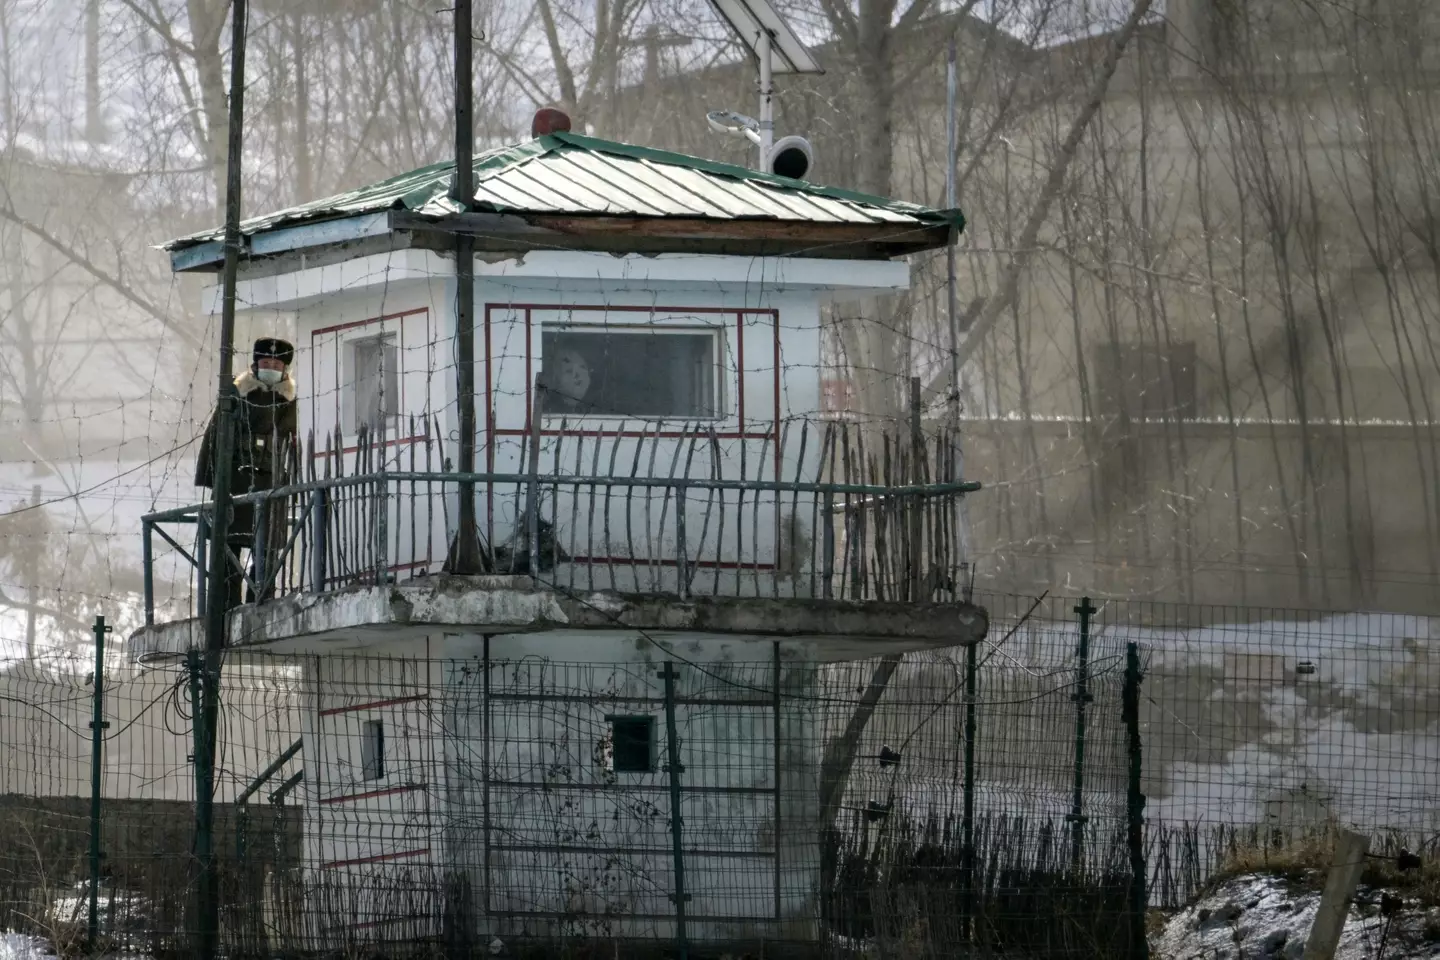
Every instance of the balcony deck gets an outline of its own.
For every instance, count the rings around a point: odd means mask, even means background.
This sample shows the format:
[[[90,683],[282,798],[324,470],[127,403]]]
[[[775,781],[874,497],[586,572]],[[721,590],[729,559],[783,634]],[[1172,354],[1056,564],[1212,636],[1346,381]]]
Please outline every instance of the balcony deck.
[[[718,452],[706,476],[692,475],[693,446],[681,470],[683,443],[667,435],[668,476],[654,476],[660,436],[651,441],[649,476],[641,474],[645,443],[635,443],[631,476],[588,472],[582,439],[569,451],[556,438],[544,458],[529,456],[532,473],[458,473],[433,467],[447,462],[428,439],[402,447],[377,440],[340,455],[309,445],[304,482],[238,497],[274,519],[259,525],[245,586],[264,602],[243,604],[230,613],[231,645],[284,645],[295,641],[355,643],[381,632],[392,639],[450,626],[491,633],[622,629],[699,634],[829,638],[851,656],[977,641],[984,633],[984,613],[969,603],[968,567],[958,551],[961,498],[979,486],[956,478],[939,442],[932,451],[882,438],[880,458],[855,454],[842,427],[821,438],[818,455],[805,458],[803,438],[787,458],[773,457],[774,471],[729,470]],[[143,522],[147,626],[136,639],[141,652],[172,653],[195,646],[207,599],[205,573],[216,558],[208,533],[213,506],[200,504],[148,515]],[[477,499],[487,574],[454,578],[442,571],[462,490]],[[179,615],[157,624],[157,608]],[[157,596],[157,585],[169,582],[170,597]],[[228,549],[221,561],[240,563]]]

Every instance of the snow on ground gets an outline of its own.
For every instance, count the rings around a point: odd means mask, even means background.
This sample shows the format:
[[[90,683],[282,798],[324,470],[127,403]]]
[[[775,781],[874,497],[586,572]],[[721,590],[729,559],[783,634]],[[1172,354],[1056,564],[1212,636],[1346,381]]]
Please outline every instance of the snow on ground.
[[[23,934],[8,932],[0,934],[0,960],[39,960],[52,954],[47,944],[40,939]]]
[[[1300,960],[1317,911],[1320,892],[1274,876],[1247,876],[1226,881],[1195,903],[1173,915],[1151,940],[1151,955],[1157,960]],[[1440,957],[1440,908],[1426,908],[1407,900],[1391,919],[1382,915],[1380,908],[1381,891],[1361,887],[1351,908],[1335,957],[1339,960],[1416,960]]]
[[[1394,829],[1425,834],[1440,832],[1440,811],[1432,799],[1440,794],[1440,618],[1363,612],[1213,624],[1187,628],[1144,627],[1107,619],[1103,602],[1092,640],[1092,653],[1128,640],[1140,644],[1145,665],[1142,711],[1148,819],[1152,821],[1302,826],[1332,821],[1367,830]],[[1078,638],[1074,622],[1037,622],[1019,630],[1003,649],[1021,665],[1040,661],[1068,636]],[[1101,657],[1091,666],[1094,673],[1118,670],[1120,666]],[[997,622],[991,635],[1005,636],[1006,625]]]

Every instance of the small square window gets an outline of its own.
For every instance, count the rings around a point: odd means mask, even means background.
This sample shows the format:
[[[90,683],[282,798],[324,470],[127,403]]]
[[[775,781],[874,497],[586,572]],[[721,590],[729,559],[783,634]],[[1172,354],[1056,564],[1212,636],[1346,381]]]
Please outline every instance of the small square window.
[[[348,403],[350,417],[349,430],[356,433],[362,426],[377,431],[384,421],[394,418],[399,407],[398,388],[398,349],[393,334],[350,341],[348,345],[350,374]]]
[[[361,751],[362,775],[364,780],[374,780],[383,778],[385,774],[384,739],[383,721],[373,720],[363,722]]]
[[[614,772],[653,772],[655,768],[655,718],[648,716],[613,716],[607,718],[611,726],[612,755],[611,767]]]

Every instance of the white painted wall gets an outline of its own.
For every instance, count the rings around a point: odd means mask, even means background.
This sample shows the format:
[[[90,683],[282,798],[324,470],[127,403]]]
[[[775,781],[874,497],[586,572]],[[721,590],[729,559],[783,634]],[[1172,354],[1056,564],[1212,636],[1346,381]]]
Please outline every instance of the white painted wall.
[[[672,650],[622,631],[499,636],[490,640],[489,708],[486,712],[483,639],[458,635],[448,641],[447,716],[454,732],[448,812],[453,852],[466,851],[478,910],[492,932],[504,937],[601,936],[659,938],[674,936],[674,908],[669,898],[674,883],[663,665],[670,658],[677,668],[676,693],[681,702],[675,714],[683,785],[681,808],[689,937],[696,940],[810,937],[819,859],[817,841],[818,749],[792,699],[810,689],[810,668],[788,665],[795,650],[782,651],[781,684],[788,701],[780,714],[781,755],[777,766],[773,644],[765,640],[662,639]],[[652,772],[617,772],[607,767],[612,715],[654,718],[656,765]]]
[[[331,449],[334,455],[312,457],[306,467],[315,477],[362,473],[374,470],[439,470],[455,456],[453,437],[454,377],[449,342],[454,281],[442,274],[400,277],[312,298],[295,313],[297,357],[294,368],[300,397],[299,416],[302,437],[313,439],[318,454]],[[388,488],[391,497],[381,524],[373,491],[353,487],[333,493],[330,586],[342,586],[362,569],[373,570],[383,533],[383,555],[388,567],[401,579],[439,569],[447,541],[445,507],[438,490],[410,484]],[[358,449],[354,400],[354,343],[379,337],[390,339],[396,347],[396,419],[386,425],[382,459]],[[343,557],[336,550],[340,540],[346,543]]]
[[[337,949],[348,944],[411,939],[436,935],[441,885],[438,879],[444,856],[436,795],[443,737],[432,697],[438,669],[426,659],[424,643],[409,648],[409,659],[305,657],[306,687],[310,694],[304,719],[304,840],[308,921],[314,941]],[[367,778],[363,763],[366,723],[381,722],[384,736],[382,776]]]
[[[575,291],[542,291],[526,285],[486,282],[477,288],[477,317],[490,316],[490,377],[494,432],[481,438],[496,472],[528,471],[527,410],[534,392],[525,388],[545,367],[541,333],[551,325],[575,329],[648,326],[658,330],[712,331],[718,340],[720,403],[716,418],[680,420],[564,412],[544,416],[539,461],[542,474],[676,476],[731,479],[815,479],[820,439],[811,431],[802,458],[799,419],[818,417],[820,380],[819,302],[814,291],[786,292],[744,287],[659,290],[639,284]],[[619,487],[595,491],[562,487],[545,492],[544,515],[553,516],[563,549],[603,565],[605,582],[595,584],[587,564],[556,570],[553,578],[563,585],[636,591],[677,590],[677,509],[666,490]],[[780,513],[813,516],[812,497],[747,496],[732,491],[721,496],[693,491],[686,499],[686,555],[705,561],[691,585],[698,593],[714,589],[718,561],[723,593],[763,580],[765,595],[772,593]],[[526,505],[523,487],[496,487],[494,501],[482,509],[495,543],[507,541]]]
[[[487,670],[482,636],[459,634],[380,647],[387,659],[307,657],[304,768],[306,879],[318,937],[331,947],[434,934],[446,878],[461,874],[469,885],[477,932],[485,936],[602,936],[662,938],[673,935],[673,860],[662,664],[675,662],[679,699],[676,715],[683,784],[682,815],[689,921],[687,932],[695,940],[811,937],[819,858],[817,824],[819,746],[802,706],[814,678],[804,645],[787,642],[781,648],[780,758],[775,761],[774,642],[759,638],[641,637],[625,631],[492,636]],[[652,773],[622,773],[605,767],[611,715],[654,716],[656,763]],[[361,777],[362,724],[376,718],[386,723],[388,770],[381,781]]]
[[[507,260],[477,261],[476,305],[479,469],[521,472],[530,466],[522,454],[535,375],[545,368],[541,333],[554,324],[714,328],[720,341],[722,403],[713,419],[683,421],[571,414],[544,417],[540,459],[541,473],[672,475],[734,479],[815,479],[820,442],[813,430],[802,445],[799,421],[820,415],[820,304],[826,300],[903,289],[909,282],[904,263],[703,256],[619,257],[601,254],[542,252]],[[384,463],[394,469],[435,467],[455,458],[458,422],[453,351],[453,261],[430,251],[401,250],[314,268],[297,259],[294,270],[242,279],[240,298],[253,311],[288,318],[296,327],[303,430],[321,435],[347,424],[347,345],[359,338],[393,334],[401,344],[401,414],[438,421],[438,442],[424,447],[397,435]],[[793,588],[796,564],[787,543],[814,537],[814,503],[810,497],[729,494],[686,498],[686,554],[706,560],[689,584],[697,592],[785,594]],[[546,503],[566,552],[605,560],[606,583],[594,582],[594,569],[556,570],[555,580],[568,585],[638,591],[677,590],[677,511],[664,492],[616,489],[609,501],[553,490]],[[425,491],[404,491],[425,499],[389,509],[385,560],[402,576],[440,566],[458,508],[454,496],[432,497]],[[506,542],[524,511],[524,489],[516,484],[483,489],[478,513],[493,544]],[[356,523],[379,526],[362,512]],[[350,454],[345,472],[361,468]]]

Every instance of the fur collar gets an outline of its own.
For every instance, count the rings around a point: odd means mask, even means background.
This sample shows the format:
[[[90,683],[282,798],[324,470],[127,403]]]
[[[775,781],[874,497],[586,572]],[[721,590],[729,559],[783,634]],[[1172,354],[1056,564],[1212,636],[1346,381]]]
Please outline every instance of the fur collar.
[[[281,382],[272,387],[267,385],[260,381],[253,371],[247,369],[234,378],[234,384],[240,397],[247,397],[251,394],[261,390],[272,390],[287,402],[293,402],[297,394],[297,388],[295,382],[288,371]]]

